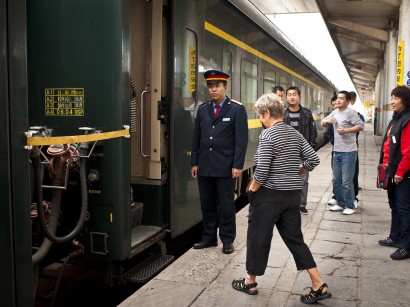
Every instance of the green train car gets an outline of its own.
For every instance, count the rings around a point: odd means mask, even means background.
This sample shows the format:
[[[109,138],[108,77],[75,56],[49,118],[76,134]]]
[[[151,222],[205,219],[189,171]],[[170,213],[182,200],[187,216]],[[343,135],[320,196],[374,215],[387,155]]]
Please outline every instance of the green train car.
[[[190,159],[192,138],[197,107],[209,98],[202,72],[211,69],[218,69],[229,73],[228,96],[243,103],[248,113],[249,143],[243,175],[237,182],[236,197],[238,204],[247,200],[244,189],[252,173],[253,161],[261,126],[253,106],[258,97],[278,84],[283,87],[298,86],[301,90],[301,104],[312,110],[317,124],[330,110],[329,100],[335,91],[334,86],[298,52],[279,30],[248,1],[232,0],[45,0],[28,2],[19,9],[24,9],[26,26],[20,28],[9,21],[1,24],[10,39],[24,37],[26,61],[20,71],[27,86],[22,90],[28,106],[12,111],[22,117],[20,137],[27,141],[26,149],[20,148],[20,156],[29,153],[30,159],[20,166],[28,179],[26,189],[32,205],[24,205],[25,216],[21,225],[25,238],[32,241],[32,258],[35,276],[47,264],[68,253],[80,259],[106,263],[105,281],[109,284],[126,281],[143,282],[174,259],[167,254],[164,242],[188,231],[202,220],[196,181],[190,176]],[[125,273],[123,265],[156,244],[161,251]],[[7,43],[1,45],[13,72],[13,53]],[[10,4],[5,14],[11,19],[18,8]],[[318,123],[319,144],[324,143],[324,131]],[[19,217],[12,216],[17,228]]]

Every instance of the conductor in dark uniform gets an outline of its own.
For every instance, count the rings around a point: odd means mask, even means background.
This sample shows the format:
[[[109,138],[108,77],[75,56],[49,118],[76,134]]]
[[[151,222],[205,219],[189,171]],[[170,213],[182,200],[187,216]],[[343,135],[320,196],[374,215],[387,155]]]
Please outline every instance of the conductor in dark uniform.
[[[198,243],[194,244],[193,249],[199,249],[217,246],[217,230],[219,226],[219,236],[223,244],[223,253],[229,254],[234,251],[233,245],[236,235],[236,223],[234,199],[235,180],[241,175],[244,163],[248,140],[248,133],[247,114],[243,105],[226,96],[228,74],[214,70],[208,70],[204,74],[211,99],[199,106],[195,124],[191,162],[192,166],[191,173],[193,177],[198,179],[201,206],[203,217],[203,229],[202,240]]]

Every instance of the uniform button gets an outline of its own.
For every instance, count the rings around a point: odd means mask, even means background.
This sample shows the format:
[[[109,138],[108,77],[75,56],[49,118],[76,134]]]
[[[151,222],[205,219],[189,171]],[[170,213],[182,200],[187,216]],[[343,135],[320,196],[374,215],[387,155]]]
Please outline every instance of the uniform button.
[[[212,126],[212,128],[215,128],[215,126]]]
[[[212,148],[208,149],[211,151],[212,151]]]
[[[213,139],[212,135],[210,138],[211,139]]]

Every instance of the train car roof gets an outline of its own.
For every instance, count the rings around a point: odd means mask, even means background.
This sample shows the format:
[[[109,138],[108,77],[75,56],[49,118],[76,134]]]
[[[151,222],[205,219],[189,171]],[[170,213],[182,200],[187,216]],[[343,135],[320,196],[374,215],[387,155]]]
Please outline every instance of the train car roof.
[[[245,15],[249,18],[264,31],[274,39],[276,40],[304,63],[308,66],[319,76],[324,80],[335,88],[335,85],[326,77],[308,60],[303,56],[301,52],[297,50],[293,43],[281,32],[279,28],[274,25],[266,16],[251,3],[247,1],[239,0],[227,0]]]

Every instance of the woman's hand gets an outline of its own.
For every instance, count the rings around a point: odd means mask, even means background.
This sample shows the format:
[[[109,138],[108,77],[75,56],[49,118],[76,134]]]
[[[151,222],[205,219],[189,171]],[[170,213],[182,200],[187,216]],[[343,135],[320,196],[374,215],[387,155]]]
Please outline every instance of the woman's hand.
[[[301,176],[308,171],[304,168],[303,164],[300,164],[299,167],[299,176]]]
[[[255,192],[259,190],[261,186],[261,185],[253,180],[252,181],[252,182],[249,188],[250,193],[251,192]]]
[[[396,175],[394,177],[394,181],[397,185],[398,184],[403,180],[403,177]]]

